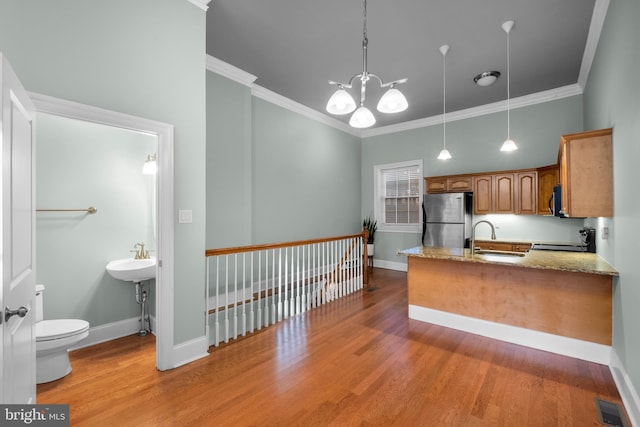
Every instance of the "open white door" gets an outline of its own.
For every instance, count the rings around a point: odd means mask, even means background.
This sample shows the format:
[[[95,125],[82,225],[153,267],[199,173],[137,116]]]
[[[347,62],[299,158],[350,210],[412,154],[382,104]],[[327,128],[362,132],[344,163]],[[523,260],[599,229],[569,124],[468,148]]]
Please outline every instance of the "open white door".
[[[0,262],[0,270],[2,277],[2,287],[0,291],[0,328],[2,332],[2,346],[0,350],[1,375],[0,402],[5,403],[36,404],[36,355],[35,332],[35,189],[34,185],[35,109],[26,92],[4,56],[0,52],[0,83],[1,89],[0,124],[2,148],[2,166],[1,183],[2,193],[1,224],[2,256]]]

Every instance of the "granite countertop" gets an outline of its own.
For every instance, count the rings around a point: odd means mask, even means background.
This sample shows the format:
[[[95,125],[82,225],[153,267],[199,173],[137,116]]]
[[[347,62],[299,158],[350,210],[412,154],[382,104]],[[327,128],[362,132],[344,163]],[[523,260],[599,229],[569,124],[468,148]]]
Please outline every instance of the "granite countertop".
[[[419,246],[397,252],[398,254],[410,257],[451,260],[456,261],[506,265],[526,268],[545,269],[615,276],[620,275],[614,268],[598,255],[594,253],[555,251],[541,251],[531,250],[523,256],[483,255],[471,254],[470,249],[430,247]]]

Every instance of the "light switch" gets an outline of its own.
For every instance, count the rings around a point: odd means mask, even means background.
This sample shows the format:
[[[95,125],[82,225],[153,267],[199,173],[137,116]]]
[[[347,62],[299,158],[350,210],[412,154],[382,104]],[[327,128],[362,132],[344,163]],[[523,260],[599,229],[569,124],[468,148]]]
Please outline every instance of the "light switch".
[[[179,210],[178,221],[180,223],[192,223],[192,210]]]
[[[603,240],[607,240],[609,236],[609,231],[608,227],[603,227],[601,231],[601,237]]]

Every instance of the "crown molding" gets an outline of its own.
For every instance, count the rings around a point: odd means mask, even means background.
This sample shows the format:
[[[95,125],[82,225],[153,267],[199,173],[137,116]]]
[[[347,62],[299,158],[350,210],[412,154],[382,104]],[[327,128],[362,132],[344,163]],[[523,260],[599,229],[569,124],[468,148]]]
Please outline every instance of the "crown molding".
[[[586,85],[599,40],[606,16],[610,0],[596,0],[588,35],[583,56],[577,84],[584,89]]]
[[[582,94],[584,89],[576,84],[572,84],[558,88],[510,99],[510,109],[515,109],[533,105]],[[367,130],[361,132],[362,138],[387,134],[442,124],[443,120],[443,114],[425,118]],[[495,113],[507,110],[507,100],[497,102],[467,109],[447,113],[447,123],[454,121],[466,119]]]
[[[211,0],[186,0],[189,2],[206,12],[208,9],[208,4],[209,4]]]
[[[350,126],[334,118],[310,108],[290,99],[276,93],[258,85],[252,85],[252,95],[256,97],[264,100],[296,113],[332,127],[357,137],[362,138],[361,131]]]
[[[252,87],[253,84],[257,77],[234,66],[210,55],[206,55],[206,69],[221,75],[245,86]]]

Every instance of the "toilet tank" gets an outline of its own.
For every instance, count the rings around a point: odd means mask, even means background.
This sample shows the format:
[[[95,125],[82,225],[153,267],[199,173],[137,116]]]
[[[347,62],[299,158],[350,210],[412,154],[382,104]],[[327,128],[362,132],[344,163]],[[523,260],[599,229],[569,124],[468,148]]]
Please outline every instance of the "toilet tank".
[[[36,293],[35,298],[35,309],[36,307],[35,320],[37,322],[43,320],[43,294],[45,286],[41,284],[36,284],[35,289]]]

